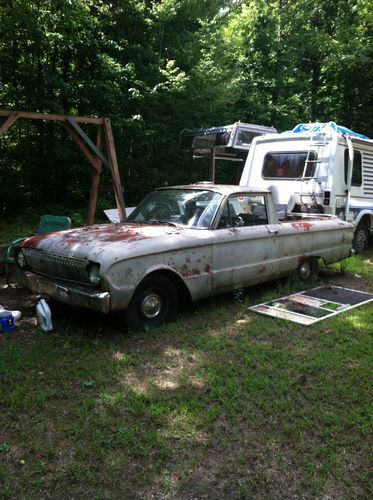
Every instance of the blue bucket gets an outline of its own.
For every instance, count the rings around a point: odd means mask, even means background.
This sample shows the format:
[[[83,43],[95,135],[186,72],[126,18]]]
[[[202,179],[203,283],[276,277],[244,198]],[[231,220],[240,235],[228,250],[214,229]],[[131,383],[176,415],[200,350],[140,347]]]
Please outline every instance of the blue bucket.
[[[8,311],[1,311],[0,314],[0,333],[8,333],[15,330],[14,318],[12,314]]]

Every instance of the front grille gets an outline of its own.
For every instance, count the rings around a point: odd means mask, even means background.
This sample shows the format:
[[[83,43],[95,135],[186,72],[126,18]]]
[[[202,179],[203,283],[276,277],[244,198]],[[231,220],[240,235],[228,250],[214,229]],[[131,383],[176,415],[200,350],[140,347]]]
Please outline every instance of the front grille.
[[[24,247],[23,250],[27,265],[31,270],[44,275],[85,283],[90,283],[88,272],[88,263],[85,259],[70,258],[34,249]]]

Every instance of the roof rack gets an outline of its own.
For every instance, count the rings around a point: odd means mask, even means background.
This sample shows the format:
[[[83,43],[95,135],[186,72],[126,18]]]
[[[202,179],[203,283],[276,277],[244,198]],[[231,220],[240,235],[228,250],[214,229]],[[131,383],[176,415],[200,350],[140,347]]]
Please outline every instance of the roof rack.
[[[276,128],[252,124],[247,124],[239,121],[232,124],[223,126],[203,129],[189,130],[182,130],[180,137],[180,149],[185,152],[188,152],[192,163],[194,159],[205,158],[210,160],[210,177],[213,182],[215,181],[215,160],[225,160],[242,163],[245,161],[253,139],[257,136],[277,133]]]

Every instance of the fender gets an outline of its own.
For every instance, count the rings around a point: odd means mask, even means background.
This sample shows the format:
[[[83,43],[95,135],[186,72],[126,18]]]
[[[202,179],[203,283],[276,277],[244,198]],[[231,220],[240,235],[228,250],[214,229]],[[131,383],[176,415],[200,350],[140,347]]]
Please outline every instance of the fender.
[[[362,209],[358,214],[354,222],[354,225],[358,226],[358,225],[364,216],[368,216],[370,220],[369,229],[369,231],[372,235],[373,233],[373,210],[366,209]]]

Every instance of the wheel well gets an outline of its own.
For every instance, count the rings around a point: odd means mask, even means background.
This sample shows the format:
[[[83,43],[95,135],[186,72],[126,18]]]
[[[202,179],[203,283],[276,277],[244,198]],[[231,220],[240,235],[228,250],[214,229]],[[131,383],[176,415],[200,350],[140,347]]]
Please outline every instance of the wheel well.
[[[302,258],[298,259],[298,266],[300,266],[304,260],[308,259],[309,260],[314,262],[318,269],[320,268],[320,264],[326,265],[327,264],[325,261],[324,257],[320,256],[310,255],[312,256],[303,256]]]
[[[144,279],[159,274],[169,279],[176,289],[180,300],[180,304],[186,303],[191,301],[191,296],[189,291],[187,287],[181,278],[175,273],[171,271],[162,269],[154,271],[147,275]]]
[[[307,256],[308,255],[304,256],[303,256],[298,259],[298,265],[302,264],[303,261],[308,260],[312,261],[316,261],[317,264],[318,262],[318,261],[323,259],[324,258],[317,256],[313,255]]]
[[[372,216],[368,214],[366,214],[362,216],[358,224],[358,226],[362,224],[366,225],[370,231],[371,229],[372,231]]]

